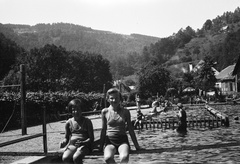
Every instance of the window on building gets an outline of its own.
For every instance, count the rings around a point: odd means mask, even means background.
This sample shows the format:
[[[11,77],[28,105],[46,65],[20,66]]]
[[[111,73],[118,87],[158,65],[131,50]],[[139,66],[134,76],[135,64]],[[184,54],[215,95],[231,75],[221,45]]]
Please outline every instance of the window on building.
[[[230,85],[230,91],[233,91],[233,83],[229,83]]]

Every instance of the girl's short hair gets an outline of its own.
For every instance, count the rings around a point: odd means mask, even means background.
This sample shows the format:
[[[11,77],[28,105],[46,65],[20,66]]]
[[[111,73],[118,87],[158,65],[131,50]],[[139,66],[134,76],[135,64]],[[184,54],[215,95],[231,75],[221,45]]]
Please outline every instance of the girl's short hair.
[[[107,93],[106,98],[108,99],[110,94],[113,94],[118,93],[120,98],[121,103],[123,100],[122,94],[120,92],[117,88],[112,88],[108,90]]]
[[[68,105],[68,110],[70,113],[72,106],[76,106],[74,105],[78,106],[81,110],[83,109],[83,105],[82,100],[78,99],[74,99],[70,101]]]

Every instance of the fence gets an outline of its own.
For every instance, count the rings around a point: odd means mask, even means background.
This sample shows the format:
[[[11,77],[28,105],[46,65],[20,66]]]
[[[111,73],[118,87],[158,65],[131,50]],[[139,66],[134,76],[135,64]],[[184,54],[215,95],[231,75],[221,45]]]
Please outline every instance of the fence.
[[[229,120],[227,115],[216,110],[208,105],[205,105],[205,108],[209,111],[212,116],[200,117],[188,117],[187,120],[187,127],[190,128],[207,128],[205,127],[212,128],[216,128],[222,126],[228,127],[229,125]],[[174,117],[156,118],[158,117],[152,118],[154,117],[148,117],[148,118],[143,120],[141,127],[139,126],[137,126],[138,130],[140,128],[152,129],[151,128],[170,129],[176,129],[178,126],[178,119]]]
[[[43,132],[42,133],[34,134],[36,135],[31,135],[17,139],[1,143],[0,142],[0,147],[2,147],[14,144],[20,142],[35,138],[39,137],[43,137],[43,149],[45,154],[47,154],[47,137],[46,122],[46,109],[44,106],[43,111],[43,121],[42,128]],[[16,153],[13,153],[13,154],[10,152],[6,153],[9,155],[13,155],[15,154],[16,156]]]
[[[214,128],[222,126],[224,126],[224,120],[222,119],[217,118],[213,117],[205,117],[199,118],[197,117],[187,118],[187,124],[188,128],[203,128],[205,127]],[[152,119],[144,120],[142,123],[142,128],[150,129],[154,128],[167,129],[176,129],[178,126],[178,119],[174,118],[165,118],[161,119]],[[138,128],[140,128],[139,125]]]
[[[22,135],[26,135],[27,134],[26,119],[26,110],[25,106],[26,98],[26,79],[25,81],[26,75],[25,67],[24,65],[20,65],[21,80],[20,84],[16,85],[10,85],[0,86],[0,88],[18,87],[20,87],[21,97],[21,121]]]
[[[20,65],[21,81],[22,82],[18,85],[10,85],[0,86],[0,88],[15,87],[20,87],[21,97],[21,121],[22,135],[26,135],[27,134],[26,117],[26,110],[25,106],[26,98],[26,79],[25,81],[26,75],[25,67],[24,65]],[[43,113],[43,132],[38,134],[28,136],[13,140],[1,143],[0,142],[0,147],[4,147],[5,146],[10,145],[27,140],[43,136],[43,145],[44,153],[47,153],[47,138],[46,133],[47,135],[46,128],[46,109],[44,106]]]

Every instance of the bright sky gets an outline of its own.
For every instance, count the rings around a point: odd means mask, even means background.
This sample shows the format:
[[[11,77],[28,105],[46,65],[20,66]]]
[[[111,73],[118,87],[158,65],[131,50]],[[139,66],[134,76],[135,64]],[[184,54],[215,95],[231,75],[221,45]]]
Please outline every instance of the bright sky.
[[[211,20],[219,16],[228,11],[234,12],[235,8],[240,7],[240,0],[0,0],[0,23],[4,24],[8,23],[15,24],[21,24],[34,25],[40,23],[57,23],[61,22],[66,23],[71,23],[88,27],[91,27],[92,29],[109,31],[122,34],[128,34],[135,33],[152,36],[161,37],[167,37],[177,32],[182,28],[189,26],[196,30],[201,28],[207,19]]]

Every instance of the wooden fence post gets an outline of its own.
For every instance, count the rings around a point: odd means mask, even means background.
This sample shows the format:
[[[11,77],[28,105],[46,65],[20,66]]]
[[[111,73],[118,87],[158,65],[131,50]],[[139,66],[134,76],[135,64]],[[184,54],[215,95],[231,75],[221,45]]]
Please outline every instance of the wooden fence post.
[[[44,104],[43,109],[43,127],[42,125],[43,133],[43,145],[44,153],[47,154],[47,135],[46,120],[46,107]]]
[[[26,110],[25,106],[26,96],[26,87],[25,76],[26,78],[25,73],[25,67],[22,63],[22,65],[20,65],[21,81],[20,87],[21,89],[20,88],[21,92],[21,121],[22,135],[26,135],[27,134],[26,121]]]

